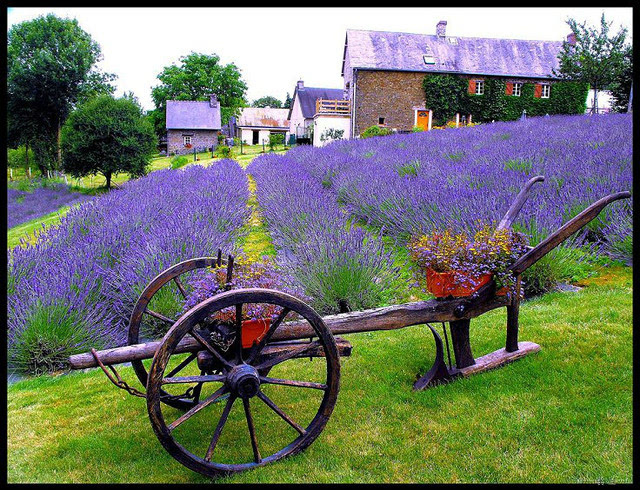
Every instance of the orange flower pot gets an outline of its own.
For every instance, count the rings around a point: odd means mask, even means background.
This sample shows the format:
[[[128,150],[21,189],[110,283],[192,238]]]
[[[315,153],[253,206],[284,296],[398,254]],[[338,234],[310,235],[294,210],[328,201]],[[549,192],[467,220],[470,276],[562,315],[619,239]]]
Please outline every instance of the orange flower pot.
[[[251,348],[254,342],[260,342],[267,332],[270,326],[271,318],[261,319],[246,320],[242,321],[242,348]]]
[[[458,297],[462,297],[469,296],[486,284],[492,279],[492,274],[484,274],[473,281],[460,281],[460,273],[448,272],[439,273],[431,269],[426,269],[426,275],[427,289],[435,296],[440,298],[449,296]],[[465,278],[472,278],[468,275],[464,275]]]

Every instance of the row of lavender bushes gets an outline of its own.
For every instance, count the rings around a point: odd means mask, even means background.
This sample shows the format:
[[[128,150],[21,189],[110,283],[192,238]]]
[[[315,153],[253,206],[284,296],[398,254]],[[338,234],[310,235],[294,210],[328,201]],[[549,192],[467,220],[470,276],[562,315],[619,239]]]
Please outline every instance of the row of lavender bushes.
[[[384,246],[379,233],[372,233],[351,223],[347,214],[340,207],[331,193],[307,171],[304,160],[269,154],[256,158],[247,169],[255,178],[257,189],[257,199],[277,251],[277,264],[284,273],[298,281],[301,289],[316,309],[323,314],[374,307],[392,301],[398,286],[398,270],[392,266],[391,256]]]
[[[31,181],[26,181],[27,185],[7,186],[7,229],[53,212],[64,206],[68,206],[88,200],[91,196],[71,191],[66,184],[46,179],[35,179]]]
[[[87,351],[91,347],[104,348],[125,344],[128,317],[137,298],[148,282],[164,269],[180,261],[200,256],[213,256],[220,247],[227,253],[234,253],[234,244],[248,216],[248,187],[245,173],[233,160],[223,160],[210,167],[190,166],[182,170],[159,170],[74,208],[61,220],[60,225],[45,230],[35,245],[16,248],[8,253],[8,344],[9,364],[20,371],[32,373],[49,372],[63,367],[68,356],[73,353]]]
[[[313,191],[313,203],[325,198],[321,206],[335,208],[338,202],[350,217],[405,242],[414,235],[448,227],[456,231],[475,232],[482,223],[499,221],[525,182],[535,175],[545,175],[545,182],[537,184],[513,226],[529,235],[530,244],[535,245],[590,204],[610,193],[632,189],[632,120],[629,114],[613,114],[604,116],[560,116],[533,118],[516,122],[499,122],[470,128],[439,130],[422,133],[333,142],[324,148],[298,147],[287,153],[286,160],[269,162],[271,169],[261,168],[262,180],[270,186],[275,179],[282,190],[277,218],[286,217],[294,231],[308,224],[300,221],[299,204],[289,197],[294,193],[296,201],[306,199],[305,192],[297,196],[299,182]],[[547,256],[525,274],[526,292],[535,294],[555,286],[557,279],[579,273],[584,259],[600,251],[629,262],[632,257],[632,199],[612,204],[578,236]]]

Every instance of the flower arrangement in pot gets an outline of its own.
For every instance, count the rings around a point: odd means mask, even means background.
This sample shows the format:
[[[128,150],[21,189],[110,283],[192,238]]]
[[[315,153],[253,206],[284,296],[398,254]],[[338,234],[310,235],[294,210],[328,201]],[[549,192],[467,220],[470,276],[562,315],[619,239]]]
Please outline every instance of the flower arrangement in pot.
[[[265,258],[256,262],[249,262],[245,256],[237,256],[234,261],[232,278],[231,282],[227,283],[227,267],[224,265],[200,271],[196,278],[189,283],[192,289],[185,302],[184,311],[215,295],[231,289],[258,288],[276,289],[296,296],[304,300],[308,300],[293,284],[292,280],[278,271],[270,260]],[[259,342],[266,334],[271,323],[278,314],[276,305],[264,303],[248,303],[243,305],[242,312],[242,332],[241,340],[243,348],[250,348],[254,342]],[[207,321],[227,325],[229,332],[235,331],[235,307],[228,307],[214,313]]]
[[[471,238],[464,232],[455,233],[450,229],[439,230],[413,238],[408,245],[410,255],[426,276],[427,288],[436,298],[469,296],[494,278],[498,289],[498,294],[511,294],[516,280],[507,268],[527,250],[527,242],[524,234],[508,229],[497,229],[492,225],[482,223]]]

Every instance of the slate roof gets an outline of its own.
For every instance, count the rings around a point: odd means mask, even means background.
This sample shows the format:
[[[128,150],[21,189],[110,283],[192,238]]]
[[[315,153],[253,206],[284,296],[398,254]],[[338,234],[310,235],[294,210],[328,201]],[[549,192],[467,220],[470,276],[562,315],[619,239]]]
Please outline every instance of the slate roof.
[[[236,124],[240,127],[252,127],[269,128],[288,129],[289,125],[288,117],[289,109],[285,108],[243,108],[240,116]]]
[[[295,103],[297,92],[302,113],[305,119],[314,117],[316,110],[316,99],[342,100],[344,93],[343,89],[334,89],[322,88],[304,87],[300,89],[296,88],[292,99]],[[291,108],[289,111],[288,117],[290,120],[291,114]]]
[[[166,129],[188,129],[221,130],[221,117],[219,104],[212,108],[209,101],[183,101],[167,100],[166,105]]]
[[[348,54],[350,68],[429,72],[440,72],[485,75],[543,78],[551,77],[552,69],[558,67],[557,56],[562,47],[563,41],[551,41],[458,37],[447,36],[442,39],[435,35],[359,30],[347,30],[345,50],[345,59]],[[425,64],[423,55],[431,55],[436,64]],[[345,60],[343,59],[342,71],[344,76]]]

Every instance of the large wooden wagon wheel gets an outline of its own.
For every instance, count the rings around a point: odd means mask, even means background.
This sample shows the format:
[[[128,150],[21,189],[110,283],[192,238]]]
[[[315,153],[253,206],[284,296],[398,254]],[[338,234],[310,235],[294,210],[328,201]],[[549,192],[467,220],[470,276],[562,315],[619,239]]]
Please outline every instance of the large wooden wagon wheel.
[[[202,302],[184,314],[167,332],[155,354],[149,372],[147,387],[147,405],[152,426],[160,442],[171,455],[186,467],[208,476],[218,476],[262,466],[300,452],[311,444],[324,428],[335,405],[339,388],[340,362],[335,340],[320,316],[304,302],[285,293],[267,289],[239,289],[225,292]],[[267,330],[248,347],[243,340],[242,309],[265,304],[274,305],[271,323]],[[183,414],[162,404],[163,391],[172,385],[190,385],[201,386],[201,400]],[[203,347],[198,356],[203,375],[177,376],[171,368],[180,360],[172,360],[180,342],[193,342],[194,338]],[[286,318],[295,318],[297,323],[307,321],[318,340],[271,342],[272,336],[280,337],[287,328]],[[216,319],[222,310],[235,312],[232,324],[236,327],[233,340],[225,344],[216,333]],[[208,366],[218,366],[218,374],[212,373]],[[310,362],[309,357],[318,355],[318,348],[322,356]],[[260,374],[271,370],[269,375]]]
[[[164,314],[152,309],[153,300],[171,288],[177,288],[182,299],[186,299],[187,295],[184,282],[181,278],[195,270],[208,267],[220,267],[228,264],[228,261],[223,260],[219,250],[217,258],[211,257],[204,257],[186,260],[175,265],[158,274],[145,288],[134,307],[130,318],[128,334],[128,344],[133,345],[141,343],[141,326],[145,318],[165,324],[166,329],[170,328],[178,318],[170,318]],[[163,392],[162,401],[176,408],[188,409],[198,402],[198,393],[196,389],[182,397]],[[148,374],[145,366],[141,360],[133,360],[132,365],[137,376],[144,387],[147,383]],[[185,366],[195,360],[195,354],[187,359]]]

